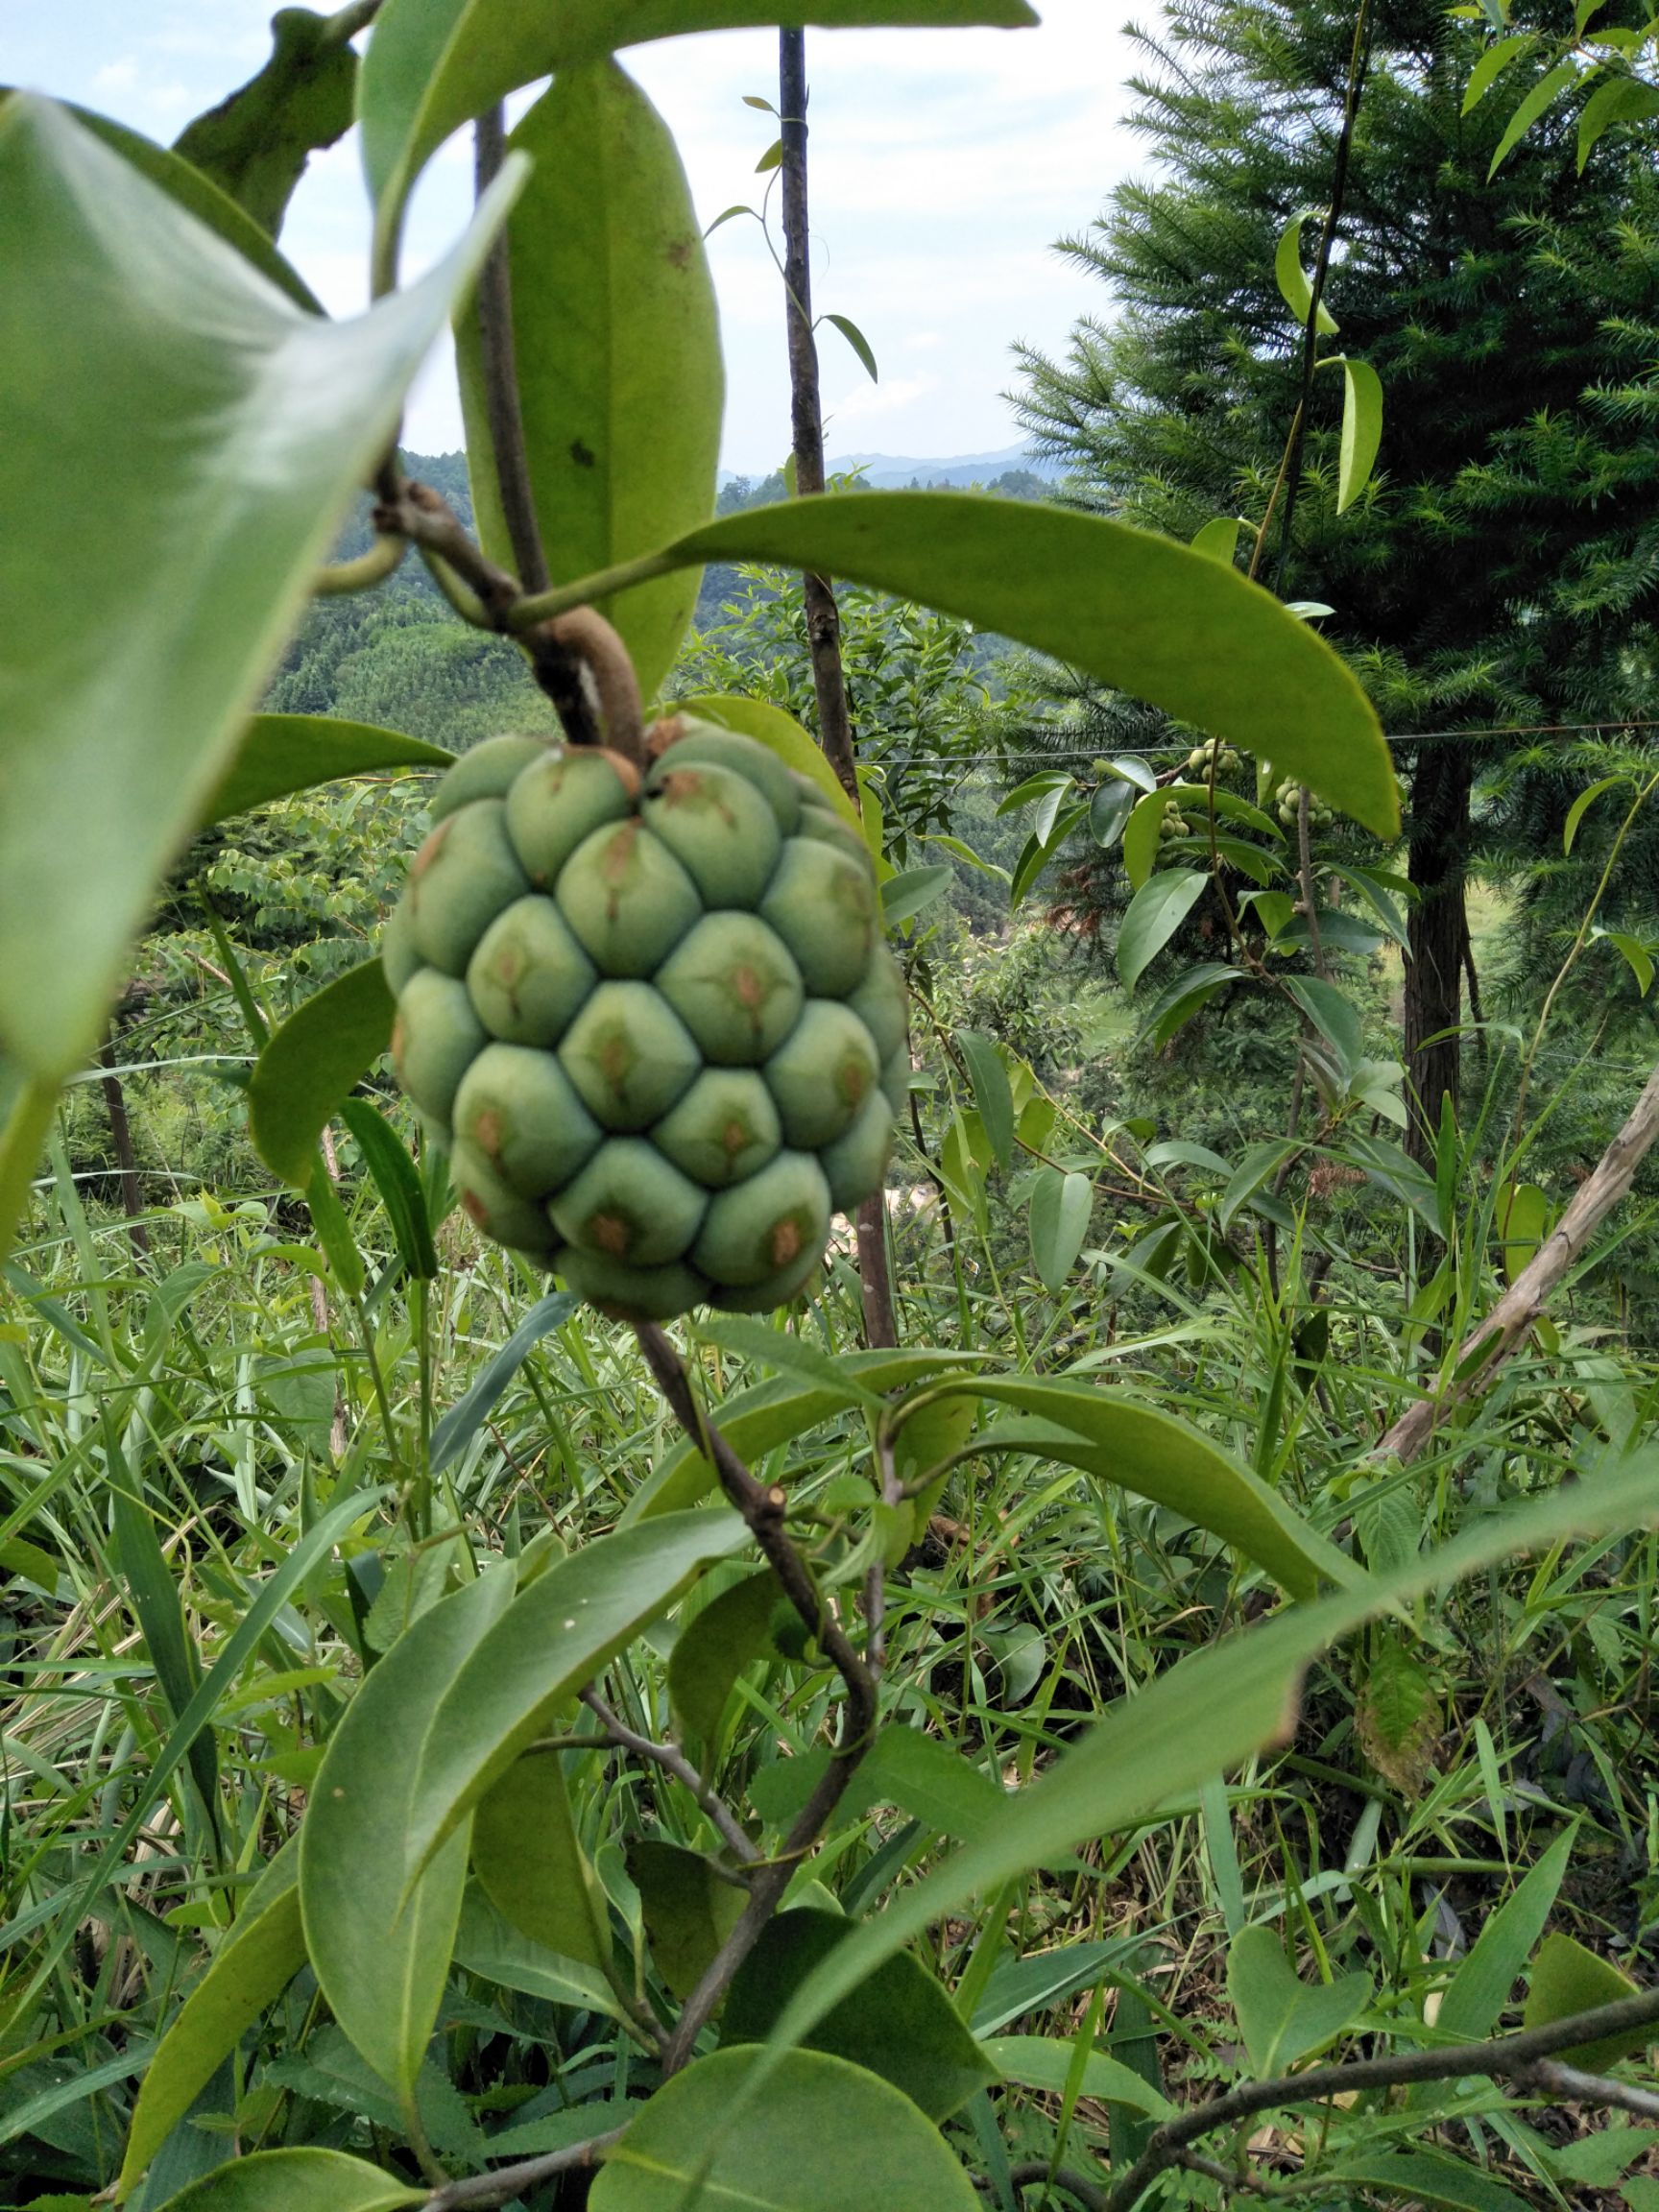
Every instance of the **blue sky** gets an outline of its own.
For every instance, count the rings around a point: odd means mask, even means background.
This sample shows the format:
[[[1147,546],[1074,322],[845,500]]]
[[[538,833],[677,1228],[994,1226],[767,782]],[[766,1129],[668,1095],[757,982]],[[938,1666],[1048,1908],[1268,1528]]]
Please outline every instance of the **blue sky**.
[[[868,335],[882,373],[874,386],[832,330],[819,333],[830,448],[936,456],[1002,448],[1018,437],[1005,400],[1015,338],[1057,348],[1077,316],[1105,306],[1103,291],[1049,251],[1058,234],[1083,228],[1138,156],[1120,123],[1132,60],[1117,0],[1035,0],[1045,21],[1038,31],[808,33],[816,307],[849,314]],[[9,12],[5,77],[102,109],[163,141],[257,66],[268,47],[269,0],[85,0],[65,8],[26,0]],[[742,106],[745,92],[776,97],[776,34],[730,33],[637,48],[621,57],[674,127],[705,223],[733,202],[758,203],[754,164],[769,141],[771,118]],[[779,281],[754,224],[730,222],[709,244],[721,301],[730,397],[723,457],[729,467],[759,473],[780,461],[789,439]],[[351,313],[363,304],[367,213],[353,139],[314,160],[291,209],[282,244],[334,313]],[[456,140],[432,162],[412,213],[410,267],[437,253],[466,220],[470,147]],[[448,360],[435,356],[413,398],[405,437],[416,450],[448,449],[461,442]]]

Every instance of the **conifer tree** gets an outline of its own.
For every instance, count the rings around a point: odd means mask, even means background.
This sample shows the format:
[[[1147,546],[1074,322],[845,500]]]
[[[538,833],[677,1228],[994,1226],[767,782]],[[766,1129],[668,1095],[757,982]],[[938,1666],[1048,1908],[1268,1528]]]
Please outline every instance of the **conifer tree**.
[[[1371,0],[1358,36],[1358,102],[1325,297],[1341,335],[1325,347],[1369,360],[1385,387],[1384,440],[1372,488],[1341,517],[1334,511],[1341,376],[1316,373],[1295,484],[1275,489],[1302,386],[1302,336],[1276,285],[1274,248],[1298,213],[1310,245],[1330,204],[1356,44],[1355,9],[1327,0],[1172,0],[1158,37],[1142,34],[1133,123],[1153,156],[1150,175],[1118,188],[1098,221],[1060,249],[1112,291],[1112,305],[1078,325],[1061,360],[1023,349],[1022,420],[1040,449],[1074,469],[1070,493],[1088,504],[1188,537],[1214,515],[1271,516],[1259,576],[1285,596],[1330,604],[1326,632],[1353,660],[1392,733],[1408,798],[1409,872],[1417,890],[1406,989],[1406,1046],[1422,1148],[1457,1086],[1462,973],[1470,964],[1463,878],[1476,842],[1471,792],[1505,740],[1437,739],[1428,733],[1636,714],[1653,695],[1648,631],[1659,597],[1654,394],[1645,379],[1659,258],[1659,207],[1637,143],[1606,137],[1578,177],[1570,119],[1537,125],[1489,180],[1488,167],[1523,87],[1505,87],[1461,112],[1482,34],[1434,0]]]

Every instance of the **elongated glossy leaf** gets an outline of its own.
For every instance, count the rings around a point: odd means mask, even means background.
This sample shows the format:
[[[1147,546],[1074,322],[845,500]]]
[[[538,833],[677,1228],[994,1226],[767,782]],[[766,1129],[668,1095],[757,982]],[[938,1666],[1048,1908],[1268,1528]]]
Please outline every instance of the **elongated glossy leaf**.
[[[1494,1914],[1489,1916],[1445,1989],[1434,2024],[1452,2041],[1474,2041],[1492,2034],[1554,1906],[1575,1839],[1571,1828],[1554,1841]],[[1411,2101],[1421,2103],[1427,2085],[1420,2085]]]
[[[1570,59],[1558,63],[1535,84],[1514,111],[1492,157],[1488,172],[1489,180],[1533,124],[1553,102],[1577,82],[1579,73],[1577,63]]]
[[[1659,1456],[1650,1452],[1632,1456],[1618,1472],[1535,1501],[1517,1512],[1488,1517],[1434,1554],[1394,1575],[1293,1611],[1200,1652],[1117,1705],[1035,1782],[1011,1796],[996,1823],[920,1882],[896,1894],[878,1918],[863,1924],[816,1969],[784,2009],[764,2051],[764,2067],[733,2090],[728,2116],[734,2132],[744,2126],[788,2049],[884,1960],[960,1904],[1090,1840],[1109,1836],[1286,1736],[1295,1721],[1301,1672],[1315,1655],[1382,1611],[1444,1587],[1513,1552],[1542,1549],[1568,1536],[1649,1525],[1655,1516],[1654,1484]]]
[[[1166,946],[1207,887],[1209,876],[1196,870],[1166,870],[1150,878],[1136,893],[1119,927],[1117,959],[1119,975],[1126,989],[1132,989],[1145,969]]]
[[[933,864],[907,870],[882,884],[881,906],[883,923],[888,929],[896,929],[945,896],[954,880],[954,873],[948,864]]]
[[[792,2051],[768,2067],[764,2102],[743,2096],[760,2080],[761,2053],[739,2046],[700,2059],[650,2098],[608,2157],[589,2198],[592,2212],[679,2212],[693,2201],[704,2212],[977,2212],[979,2200],[967,2175],[937,2131],[902,2092],[847,2060],[815,2051]],[[731,2117],[739,2097],[745,2108],[734,2126]]]
[[[1145,795],[1135,804],[1128,816],[1122,833],[1122,848],[1125,867],[1132,888],[1140,892],[1151,878],[1156,867],[1164,815],[1170,803],[1170,794],[1163,789]]]
[[[845,2058],[900,2088],[931,2121],[943,2121],[996,2077],[995,2069],[961,2019],[944,1988],[910,1954],[902,1952],[884,1961],[859,1987],[815,2025],[808,2047]],[[789,1997],[814,1966],[852,1935],[854,1924],[839,1912],[798,1908],[773,1919],[733,1983],[721,2022],[721,2048],[765,2041]]]
[[[609,60],[563,71],[514,131],[509,144],[533,159],[533,174],[508,222],[515,355],[530,482],[551,582],[557,585],[629,559],[707,519],[713,508],[725,382],[712,281],[688,187],[672,136],[642,90]],[[517,566],[499,504],[477,313],[469,301],[456,322],[457,355],[474,508],[485,549],[510,571]],[[697,571],[673,573],[597,609],[619,628],[648,700],[671,665],[697,599]]]
[[[1075,2052],[1070,2042],[1035,2036],[1015,2036],[987,2038],[981,2047],[1005,2079],[1056,2096],[1066,2092]],[[1105,2054],[1090,2051],[1085,2061],[1080,2094],[1099,2101],[1122,2104],[1160,2119],[1170,2116],[1173,2109],[1166,2099],[1128,2066]]]
[[[915,25],[936,27],[980,24],[1024,27],[1038,20],[1024,0],[388,0],[378,18],[363,66],[358,102],[365,166],[377,211],[378,250],[383,266],[397,235],[405,200],[422,165],[451,132],[525,83],[604,58],[629,45],[698,31],[787,23],[833,26]]]
[[[1081,1250],[1093,1212],[1094,1191],[1091,1179],[1083,1173],[1046,1167],[1040,1172],[1032,1192],[1029,1214],[1029,1236],[1034,1263],[1046,1289],[1057,1296],[1063,1289]]]
[[[605,1896],[578,1840],[563,1767],[556,1753],[532,1753],[516,1761],[480,1800],[473,1821],[472,1858],[481,1887],[494,1907],[513,1927],[559,1955],[602,1970],[612,1946]]]
[[[490,1360],[459,1403],[445,1415],[433,1431],[429,1453],[430,1471],[436,1476],[459,1457],[487,1418],[534,1346],[554,1330],[565,1325],[581,1303],[572,1293],[562,1292],[546,1295],[533,1307],[504,1345]]]
[[[1344,400],[1340,440],[1336,512],[1344,513],[1369,481],[1382,442],[1383,400],[1382,382],[1375,370],[1366,361],[1345,357],[1341,363],[1344,378]]]
[[[670,1515],[589,1542],[580,1551],[550,1566],[520,1593],[456,1669],[424,1734],[407,1814],[408,1865],[411,1878],[425,1866],[481,1796],[544,1728],[565,1703],[648,1623],[664,1612],[705,1565],[741,1550],[749,1535],[740,1518],[723,1509]]]
[[[275,714],[254,716],[247,725],[232,761],[202,811],[202,828],[276,799],[333,781],[397,768],[448,768],[455,756],[398,732],[326,716]]]
[[[1203,963],[1180,974],[1158,995],[1147,1011],[1142,1034],[1155,1048],[1163,1046],[1228,983],[1239,979],[1245,972],[1222,963]]]
[[[291,1845],[267,1870],[207,1969],[162,2037],[144,2075],[131,2126],[120,2180],[121,2194],[129,2193],[222,2061],[306,1961],[298,1887],[298,1855]]]
[[[0,343],[0,594],[12,645],[0,692],[7,742],[0,792],[0,1039],[37,1077],[61,1078],[93,1047],[157,878],[198,820],[352,496],[393,433],[403,392],[512,197],[519,172],[502,176],[465,243],[416,287],[353,323],[328,324],[303,312],[168,196],[49,103],[18,97],[0,115],[0,293],[8,302]],[[86,608],[97,608],[97,650],[87,646]]]
[[[824,319],[838,330],[852,349],[873,382],[879,382],[878,366],[873,350],[862,331],[848,318],[838,313],[827,313]]]
[[[293,2212],[301,2205],[308,2212],[395,2212],[395,2208],[420,2203],[429,2193],[341,2152],[302,2148],[262,2152],[237,2157],[168,2200],[169,2212]]]
[[[277,234],[290,198],[305,169],[310,154],[333,145],[352,124],[358,57],[346,38],[329,35],[327,19],[306,8],[280,9],[272,21],[273,53],[253,79],[187,126],[176,143],[176,152],[207,177],[273,238]]]
[[[307,285],[273,244],[271,237],[215,183],[181,156],[106,116],[71,104],[64,105],[75,120],[232,247],[299,305],[321,316],[323,308]],[[0,115],[12,93],[0,89]]]
[[[1321,2051],[1358,2020],[1371,2001],[1374,1985],[1370,1976],[1361,1972],[1343,1975],[1329,1983],[1305,1981],[1291,1968],[1279,1936],[1264,1927],[1245,1927],[1233,1940],[1228,1951],[1227,1984],[1254,2075],[1261,2080],[1288,2071],[1302,2059]]]
[[[1242,574],[1159,535],[1073,511],[963,493],[874,492],[812,496],[730,515],[663,550],[663,564],[748,558],[774,561],[871,585],[971,619],[981,627],[1017,639],[1260,755],[1382,835],[1398,827],[1397,785],[1380,727],[1353,674],[1310,627]]]
[[[1301,234],[1304,224],[1310,218],[1305,213],[1294,217],[1281,235],[1275,254],[1275,276],[1281,294],[1300,327],[1305,329],[1313,307],[1311,284],[1303,267],[1301,255]],[[1321,301],[1317,311],[1316,327],[1320,335],[1333,336],[1337,333],[1338,325]]]
[[[871,1351],[840,1355],[837,1364],[847,1372],[844,1382],[776,1381],[762,1383],[727,1401],[719,1410],[719,1426],[735,1452],[752,1464],[768,1452],[833,1417],[840,1409],[861,1401],[864,1390],[892,1391],[950,1370],[981,1364],[983,1356],[925,1350]],[[637,1489],[623,1511],[621,1526],[697,1504],[715,1485],[714,1468],[701,1452],[687,1441],[669,1454]]]
[[[358,1146],[385,1208],[403,1268],[412,1281],[432,1281],[441,1272],[422,1182],[405,1143],[381,1114],[367,1099],[347,1097],[341,1102],[340,1113]]]
[[[997,1164],[1006,1171],[1011,1165],[1015,1123],[1012,1093],[1006,1068],[994,1041],[973,1030],[958,1030],[954,1039],[972,1083],[974,1100]]]
[[[456,1963],[496,1985],[614,2019],[623,2017],[621,2007],[602,1973],[547,1948],[514,1927],[493,1906],[479,1887],[470,1887],[465,1896],[453,1952]]]
[[[363,2058],[404,2099],[409,2099],[438,2014],[459,1918],[467,1863],[467,1835],[459,1832],[422,1873],[407,1848],[421,1745],[446,1688],[513,1600],[513,1571],[502,1565],[447,1597],[420,1617],[365,1678],[327,1747],[311,1794],[301,1837],[301,1896],[307,1948],[319,1984],[335,2018]]]
[[[1109,1387],[1067,1380],[986,1377],[969,1385],[982,1399],[1018,1408],[1031,1423],[1004,1424],[987,1433],[1006,1441],[1028,1436],[1031,1448],[1167,1506],[1226,1541],[1266,1570],[1291,1594],[1308,1598],[1322,1580],[1353,1583],[1364,1579],[1354,1562],[1305,1523],[1269,1486],[1215,1444],[1172,1416]]]
[[[1501,38],[1485,50],[1472,68],[1463,97],[1461,112],[1466,116],[1473,110],[1502,73],[1521,53],[1536,44],[1536,34],[1522,32]]]
[[[249,1090],[251,1130],[255,1146],[265,1163],[290,1182],[303,1186],[309,1178],[316,1144],[325,1122],[390,1045],[396,1007],[377,957],[343,974],[311,998],[272,1035],[257,1060]]]
[[[10,1248],[12,1235],[28,1202],[31,1186],[53,1121],[58,1094],[56,1081],[30,1078],[19,1062],[0,1047],[0,1260]]]
[[[165,1556],[152,1515],[140,1493],[138,1481],[122,1450],[112,1418],[105,1411],[105,1458],[110,1487],[117,1562],[143,1637],[144,1645],[175,1721],[186,1711],[202,1681],[199,1657],[188,1629],[179,1585]],[[188,1763],[203,1807],[210,1821],[217,1819],[217,1752],[211,1730],[204,1730],[189,1746]]]
[[[1601,778],[1577,796],[1570,807],[1563,827],[1562,843],[1564,855],[1570,855],[1578,830],[1586,813],[1598,799],[1613,789],[1628,784],[1630,780],[1624,773]]]
[[[1621,123],[1646,122],[1659,112],[1659,87],[1633,78],[1617,77],[1604,82],[1589,97],[1580,117],[1577,145],[1577,165],[1581,174],[1598,140],[1609,129]]]
[[[1533,1965],[1532,1980],[1524,2014],[1524,2027],[1532,2029],[1635,1995],[1638,1986],[1621,1969],[1558,1930],[1545,1937]],[[1567,2063],[1599,2071],[1626,2056],[1650,2049],[1659,2036],[1652,2024],[1556,2054]]]

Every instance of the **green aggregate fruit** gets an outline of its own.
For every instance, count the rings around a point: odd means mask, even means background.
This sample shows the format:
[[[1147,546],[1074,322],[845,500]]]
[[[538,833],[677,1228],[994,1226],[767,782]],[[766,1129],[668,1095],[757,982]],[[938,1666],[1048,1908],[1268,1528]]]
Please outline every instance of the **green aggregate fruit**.
[[[475,947],[502,907],[530,888],[507,834],[504,805],[497,799],[473,801],[442,819],[421,848],[411,867],[408,897],[414,942],[425,963],[456,977],[463,976]]]
[[[861,841],[813,786],[753,738],[677,716],[655,727],[645,779],[617,755],[513,736],[492,740],[463,757],[437,787],[430,834],[384,936],[383,960],[398,1006],[393,1052],[400,1082],[444,1142],[462,1209],[482,1233],[555,1270],[581,1295],[621,1318],[664,1320],[701,1304],[757,1312],[806,1291],[820,1271],[833,1210],[851,1211],[880,1190],[909,1074],[903,979],[879,938],[874,869]]]

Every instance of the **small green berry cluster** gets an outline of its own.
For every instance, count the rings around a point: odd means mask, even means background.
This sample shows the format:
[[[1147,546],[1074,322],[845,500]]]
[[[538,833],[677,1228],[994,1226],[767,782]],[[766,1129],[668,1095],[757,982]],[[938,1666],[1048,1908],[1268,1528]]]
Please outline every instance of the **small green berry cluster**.
[[[1239,756],[1232,746],[1217,738],[1208,738],[1201,741],[1189,755],[1186,765],[1188,777],[1192,781],[1211,781],[1213,769],[1215,781],[1224,781],[1238,773],[1240,766]]]

